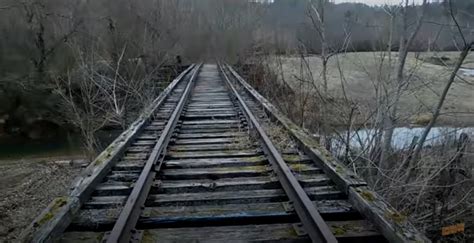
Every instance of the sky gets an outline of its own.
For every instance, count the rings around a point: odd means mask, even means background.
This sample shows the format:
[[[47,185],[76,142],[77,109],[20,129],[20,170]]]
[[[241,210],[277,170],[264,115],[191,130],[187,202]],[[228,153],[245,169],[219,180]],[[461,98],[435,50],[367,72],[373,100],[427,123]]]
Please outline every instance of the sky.
[[[392,4],[399,4],[399,3],[404,0],[335,0],[336,3],[349,2],[355,2],[364,3],[369,5],[373,5]],[[419,3],[423,1],[421,0],[410,0],[410,2],[415,1],[415,3]]]

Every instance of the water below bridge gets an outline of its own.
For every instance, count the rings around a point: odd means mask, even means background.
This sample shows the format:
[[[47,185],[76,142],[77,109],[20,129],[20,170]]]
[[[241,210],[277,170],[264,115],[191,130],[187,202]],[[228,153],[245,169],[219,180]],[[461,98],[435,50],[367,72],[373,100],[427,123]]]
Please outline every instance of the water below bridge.
[[[64,157],[71,157],[84,156],[85,150],[79,134],[71,133],[66,133],[47,139],[34,140],[20,136],[0,136],[0,160],[15,160],[39,158]],[[116,138],[120,131],[101,131],[98,136],[101,146],[101,147],[105,147]]]
[[[424,146],[435,146],[443,143],[447,141],[456,141],[459,137],[461,133],[465,133],[469,135],[470,138],[474,137],[474,127],[435,127],[431,129]],[[392,147],[399,150],[402,149],[407,148],[415,137],[420,137],[424,130],[424,127],[399,127],[395,128],[392,143]],[[372,142],[376,131],[372,129],[363,129],[350,132],[350,146],[353,148],[365,148]],[[345,147],[341,141],[334,141],[333,147],[336,151],[341,150],[342,152]],[[347,136],[347,132],[340,133],[344,138]]]

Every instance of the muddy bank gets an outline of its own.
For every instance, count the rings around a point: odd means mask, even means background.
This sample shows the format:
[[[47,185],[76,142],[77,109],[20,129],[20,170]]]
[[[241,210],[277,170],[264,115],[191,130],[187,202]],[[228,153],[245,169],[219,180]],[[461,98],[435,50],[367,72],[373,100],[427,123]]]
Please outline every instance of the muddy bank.
[[[56,197],[67,195],[74,179],[78,176],[82,169],[82,165],[86,164],[85,151],[77,134],[65,134],[48,139],[42,139],[34,140],[19,136],[0,136],[0,192],[2,196],[0,200],[0,242],[15,242],[23,229]],[[102,131],[98,133],[101,146],[107,146],[121,131]]]
[[[2,196],[0,200],[0,242],[15,242],[22,231],[38,214],[44,208],[56,197],[66,195],[73,179],[80,173],[81,168],[77,166],[71,166],[67,164],[63,164],[55,163],[55,161],[67,159],[71,159],[71,157],[54,157],[56,158],[9,160],[0,160],[0,193]]]

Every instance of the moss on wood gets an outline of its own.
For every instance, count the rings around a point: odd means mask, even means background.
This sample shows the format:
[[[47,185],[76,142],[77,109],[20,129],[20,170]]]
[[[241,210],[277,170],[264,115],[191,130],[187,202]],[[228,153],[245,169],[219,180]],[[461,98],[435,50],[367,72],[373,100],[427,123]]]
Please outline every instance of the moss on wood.
[[[64,197],[60,197],[55,199],[49,208],[49,211],[44,214],[38,221],[34,223],[34,227],[38,227],[45,224],[46,223],[53,219],[55,216],[63,206],[67,204],[68,200]]]
[[[389,211],[390,212],[386,212],[385,215],[386,218],[391,220],[396,223],[399,224],[405,223],[407,219],[407,216],[401,213]]]
[[[368,201],[371,202],[373,202],[375,200],[375,196],[372,192],[364,190],[364,191],[359,192],[359,193],[362,197],[363,198]]]

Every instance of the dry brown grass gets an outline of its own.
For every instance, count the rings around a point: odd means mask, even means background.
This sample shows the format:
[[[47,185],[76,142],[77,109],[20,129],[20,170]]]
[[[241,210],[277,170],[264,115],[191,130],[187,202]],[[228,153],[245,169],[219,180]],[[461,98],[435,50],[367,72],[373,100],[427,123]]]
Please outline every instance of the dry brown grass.
[[[449,76],[451,70],[449,66],[457,56],[457,52],[443,52],[439,53],[421,53],[417,60],[414,53],[410,53],[407,62],[407,73],[413,74],[409,86],[401,99],[400,106],[401,120],[408,123],[412,116],[429,112],[436,103],[443,87]],[[362,105],[373,105],[375,92],[374,85],[378,80],[380,60],[384,59],[387,63],[387,57],[382,58],[380,52],[365,52],[361,53],[349,53],[337,55],[330,60],[328,68],[329,91],[337,98],[343,96],[342,86],[344,83],[347,96]],[[460,125],[474,125],[474,77],[460,76],[453,85],[448,95],[439,124]],[[281,57],[282,63],[281,67],[275,59],[271,65],[275,73],[279,73],[279,79],[283,78],[297,91],[301,82],[297,81],[301,76],[301,57]],[[311,72],[316,82],[321,80],[322,63],[318,57],[312,56],[307,58],[308,63],[311,68]],[[445,66],[433,64],[428,57],[442,56],[450,57]],[[468,68],[474,68],[474,54],[470,53],[463,67]],[[308,80],[309,71],[305,70],[302,75]],[[393,53],[393,62],[396,63],[396,53]],[[305,89],[311,92],[315,92],[314,89]],[[385,74],[389,70],[384,70]]]

